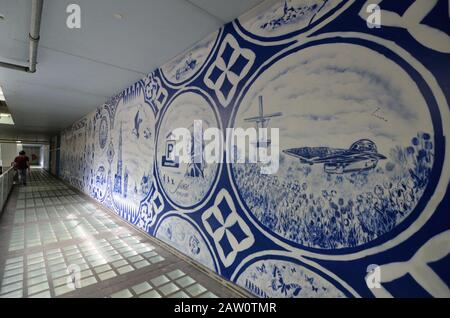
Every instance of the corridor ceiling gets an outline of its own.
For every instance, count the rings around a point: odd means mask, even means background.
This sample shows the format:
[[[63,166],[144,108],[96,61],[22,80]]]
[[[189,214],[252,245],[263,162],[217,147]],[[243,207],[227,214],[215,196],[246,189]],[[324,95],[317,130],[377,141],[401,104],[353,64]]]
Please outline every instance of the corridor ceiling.
[[[37,72],[33,74],[0,68],[0,84],[3,88],[7,103],[16,124],[12,129],[0,125],[0,133],[4,130],[50,135],[64,128],[106,101],[108,97],[112,96],[171,59],[223,25],[237,17],[263,0],[76,0],[44,0],[38,56]],[[27,65],[28,55],[28,37],[31,13],[31,0],[0,0],[0,61]],[[67,16],[66,9],[70,3],[78,3],[81,9],[81,29],[69,29],[66,25]]]

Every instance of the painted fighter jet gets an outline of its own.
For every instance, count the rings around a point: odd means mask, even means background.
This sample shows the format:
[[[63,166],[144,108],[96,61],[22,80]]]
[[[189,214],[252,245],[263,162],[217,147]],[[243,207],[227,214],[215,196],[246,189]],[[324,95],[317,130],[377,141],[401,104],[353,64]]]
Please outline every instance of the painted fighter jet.
[[[324,164],[324,171],[331,174],[339,174],[364,171],[375,168],[380,160],[387,159],[384,155],[378,153],[376,145],[373,141],[367,139],[363,139],[355,142],[351,145],[349,149],[345,149],[325,147],[306,147],[283,150],[284,153],[299,159],[301,163],[313,165],[314,164]]]

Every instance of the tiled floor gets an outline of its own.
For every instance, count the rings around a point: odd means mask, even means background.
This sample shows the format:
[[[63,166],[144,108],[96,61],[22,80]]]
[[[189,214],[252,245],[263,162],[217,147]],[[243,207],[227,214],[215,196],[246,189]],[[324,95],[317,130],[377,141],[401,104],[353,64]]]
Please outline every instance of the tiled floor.
[[[243,297],[238,291],[227,287],[182,259],[165,249],[154,239],[134,229],[112,213],[105,210],[85,196],[73,190],[60,181],[42,170],[34,169],[27,187],[15,187],[0,219],[0,298],[9,297],[143,297],[151,298],[168,297],[186,298],[197,297]]]

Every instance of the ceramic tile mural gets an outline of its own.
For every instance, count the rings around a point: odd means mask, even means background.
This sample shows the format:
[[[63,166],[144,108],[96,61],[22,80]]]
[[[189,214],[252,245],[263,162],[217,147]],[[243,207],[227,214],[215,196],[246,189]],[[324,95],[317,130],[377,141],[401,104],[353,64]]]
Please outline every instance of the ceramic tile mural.
[[[450,98],[450,20],[447,1],[278,0],[267,1],[219,30],[121,93],[61,133],[61,174],[63,178],[114,211],[124,219],[167,243],[259,297],[365,297],[450,296],[450,243],[449,142],[450,116],[448,102]],[[279,129],[279,140],[272,140],[280,150],[279,169],[274,174],[262,174],[259,163],[182,163],[171,160],[167,150],[174,146],[172,130],[182,126],[192,132],[195,120],[202,120],[203,128],[254,127],[255,123]],[[380,4],[381,28],[368,28],[367,4]],[[253,147],[265,147],[257,142]]]

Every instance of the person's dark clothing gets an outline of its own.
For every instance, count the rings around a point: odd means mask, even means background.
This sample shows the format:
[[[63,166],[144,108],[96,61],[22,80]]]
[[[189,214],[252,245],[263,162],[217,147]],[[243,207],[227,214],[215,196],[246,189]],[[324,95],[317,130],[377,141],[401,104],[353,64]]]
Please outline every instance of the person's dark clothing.
[[[15,167],[19,170],[23,170],[28,168],[28,165],[29,159],[27,156],[23,155],[20,155],[16,157],[14,161],[15,163]]]
[[[20,155],[16,157],[14,161],[15,167],[18,171],[19,169],[19,182],[23,184],[24,185],[26,185],[26,179],[27,175],[26,172],[28,168],[28,165],[29,159],[27,156],[23,155]]]

